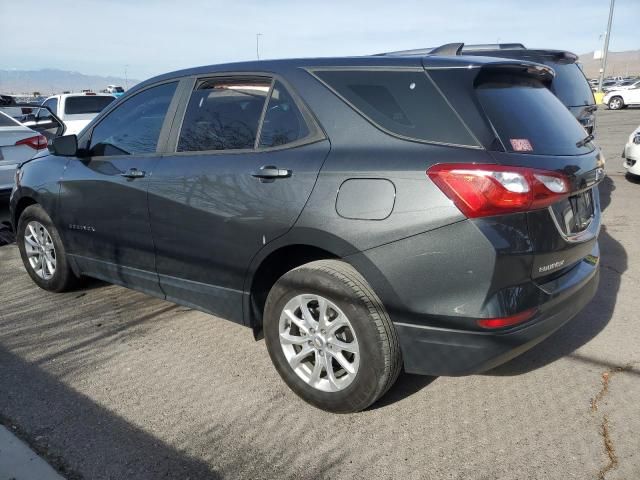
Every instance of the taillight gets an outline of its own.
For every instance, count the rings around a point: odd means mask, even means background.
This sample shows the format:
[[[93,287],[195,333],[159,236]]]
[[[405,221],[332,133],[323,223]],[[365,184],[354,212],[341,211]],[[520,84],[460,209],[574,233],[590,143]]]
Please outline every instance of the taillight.
[[[481,319],[477,320],[477,324],[481,327],[489,329],[494,329],[507,327],[522,323],[532,318],[535,314],[538,311],[534,308],[506,317],[502,317]]]
[[[15,143],[16,146],[22,145],[26,145],[36,150],[39,150],[47,148],[48,142],[46,138],[42,135],[38,135],[23,139]]]
[[[567,196],[570,191],[568,178],[556,172],[527,168],[488,164],[437,164],[427,169],[427,174],[434,182],[456,205],[467,217],[473,218],[512,213],[544,208]]]

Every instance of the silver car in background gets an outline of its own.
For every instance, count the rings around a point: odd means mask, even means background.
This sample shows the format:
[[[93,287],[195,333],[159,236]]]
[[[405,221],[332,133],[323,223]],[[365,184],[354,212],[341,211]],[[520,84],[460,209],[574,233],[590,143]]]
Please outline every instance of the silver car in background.
[[[42,135],[21,124],[21,123],[0,111],[0,198],[8,198],[14,183],[14,177],[17,166],[22,162],[31,158],[39,151],[47,148],[47,139]]]

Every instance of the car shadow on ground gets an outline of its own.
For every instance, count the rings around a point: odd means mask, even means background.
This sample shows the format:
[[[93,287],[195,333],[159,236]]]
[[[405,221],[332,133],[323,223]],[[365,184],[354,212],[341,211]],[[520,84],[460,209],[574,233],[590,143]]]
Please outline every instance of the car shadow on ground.
[[[509,362],[484,373],[490,376],[510,376],[523,374],[535,370],[566,356],[570,355],[581,361],[580,355],[572,355],[575,351],[596,337],[607,325],[611,319],[615,307],[622,276],[627,269],[627,254],[624,248],[607,230],[607,226],[603,225],[599,238],[601,254],[600,273],[600,284],[595,297],[577,316],[548,338],[528,351]],[[614,180],[610,177],[606,177],[599,187],[602,212],[610,205],[612,192],[616,189]],[[622,177],[617,177],[618,181],[622,181]]]
[[[140,429],[63,384],[59,380],[0,346],[0,383],[5,389],[0,400],[0,412],[17,411],[27,414],[12,419],[0,416],[0,421],[27,440],[30,446],[69,480],[84,478],[192,478],[214,480],[223,478],[205,463],[193,458]],[[64,452],[50,445],[67,446],[71,443],[83,451],[82,475],[65,464],[61,457]],[[34,394],[34,392],[46,392],[46,394]]]
[[[369,410],[374,410],[388,406],[409,397],[418,392],[432,383],[439,377],[435,376],[429,376],[409,374],[402,372],[394,385],[390,388],[388,392],[372,405],[366,409]]]

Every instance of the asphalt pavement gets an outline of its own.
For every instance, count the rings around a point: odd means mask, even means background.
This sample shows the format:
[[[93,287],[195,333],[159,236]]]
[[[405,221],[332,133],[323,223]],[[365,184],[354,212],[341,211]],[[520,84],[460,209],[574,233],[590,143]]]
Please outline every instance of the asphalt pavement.
[[[601,235],[601,281],[598,294],[586,309],[557,333],[522,356],[486,374],[457,378],[403,375],[391,391],[366,412],[337,416],[316,409],[299,400],[283,383],[271,365],[263,340],[255,343],[249,330],[218,318],[119,287],[94,282],[81,291],[54,295],[36,288],[24,271],[15,245],[0,247],[0,419],[67,478],[104,479],[286,479],[290,478],[435,479],[640,479],[640,330],[638,322],[638,289],[640,285],[640,259],[635,253],[640,235],[640,181],[624,177],[620,152],[630,132],[640,124],[640,108],[616,112],[602,111],[598,113],[598,140],[605,150],[609,175],[601,189],[604,223]]]

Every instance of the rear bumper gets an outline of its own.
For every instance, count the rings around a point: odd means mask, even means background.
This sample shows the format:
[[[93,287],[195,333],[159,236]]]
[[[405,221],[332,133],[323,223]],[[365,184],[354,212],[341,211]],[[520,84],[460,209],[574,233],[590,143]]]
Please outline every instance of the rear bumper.
[[[523,353],[552,334],[579,313],[594,296],[599,282],[599,268],[588,268],[592,271],[572,288],[542,307],[538,315],[524,326],[514,330],[496,333],[492,332],[458,331],[395,323],[402,349],[405,371],[416,374],[457,376],[483,372],[506,362]]]
[[[577,314],[593,297],[597,289],[599,276],[599,248],[596,240],[583,243],[583,257],[556,275],[551,274],[531,281],[533,259],[527,256],[527,241],[520,245],[521,236],[512,234],[518,231],[520,219],[515,218],[507,224],[505,219],[495,226],[507,225],[509,235],[496,236],[490,225],[464,221],[350,256],[346,258],[369,282],[384,304],[397,331],[403,356],[405,371],[416,374],[457,376],[482,372],[501,364],[522,353],[550,335]],[[477,319],[509,316],[534,308],[536,314],[525,323],[510,328],[489,331],[478,326]],[[495,247],[488,238],[503,242],[503,246]]]

